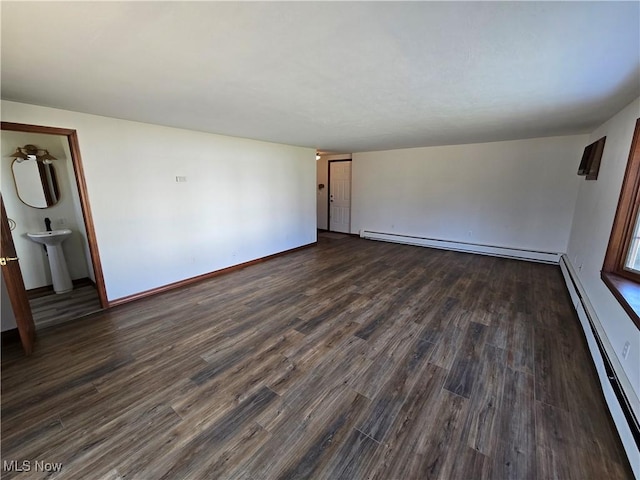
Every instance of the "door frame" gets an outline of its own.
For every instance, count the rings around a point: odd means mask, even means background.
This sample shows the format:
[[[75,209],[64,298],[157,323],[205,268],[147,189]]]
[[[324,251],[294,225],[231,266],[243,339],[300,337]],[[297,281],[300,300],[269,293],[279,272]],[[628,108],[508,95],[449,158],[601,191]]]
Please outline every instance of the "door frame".
[[[79,195],[81,209],[83,217],[94,275],[101,308],[105,309],[109,307],[104,280],[103,273],[91,210],[79,145],[77,131],[73,129],[24,124],[3,121],[0,125],[0,130],[13,131],[27,133],[47,134],[67,137],[77,187]]]
[[[327,183],[328,187],[327,198],[327,231],[331,232],[331,198],[331,164],[339,162],[352,162],[352,159],[336,159],[334,160],[328,160],[327,171]],[[352,184],[353,172],[351,169],[351,177],[350,181]],[[351,210],[350,212],[350,226],[351,224]],[[351,201],[351,194],[350,199]]]

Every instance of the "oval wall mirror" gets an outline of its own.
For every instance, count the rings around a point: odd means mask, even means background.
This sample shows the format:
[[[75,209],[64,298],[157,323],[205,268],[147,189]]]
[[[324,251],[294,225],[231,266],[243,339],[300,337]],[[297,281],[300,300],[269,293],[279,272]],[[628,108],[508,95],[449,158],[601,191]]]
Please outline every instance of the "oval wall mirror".
[[[60,194],[55,169],[53,164],[44,162],[29,158],[30,159],[17,161],[17,159],[12,162],[12,172],[18,196],[23,203],[31,207],[43,209],[53,206],[58,202]]]

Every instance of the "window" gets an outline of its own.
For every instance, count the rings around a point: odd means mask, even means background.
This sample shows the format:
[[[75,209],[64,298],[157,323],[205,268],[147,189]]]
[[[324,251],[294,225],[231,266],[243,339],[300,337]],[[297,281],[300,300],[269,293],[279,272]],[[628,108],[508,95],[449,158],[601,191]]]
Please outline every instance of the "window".
[[[638,119],[636,125],[628,161],[624,177],[618,205],[602,271],[602,278],[609,288],[632,318],[636,325],[640,328],[640,163],[640,119]]]
[[[640,274],[640,216],[637,215],[634,224],[630,241],[630,245],[624,266],[624,269],[633,273]]]

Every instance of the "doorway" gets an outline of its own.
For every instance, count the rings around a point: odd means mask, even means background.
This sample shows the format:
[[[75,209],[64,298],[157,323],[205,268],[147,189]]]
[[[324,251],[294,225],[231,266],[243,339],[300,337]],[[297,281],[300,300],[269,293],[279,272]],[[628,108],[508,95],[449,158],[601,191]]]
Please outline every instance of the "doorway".
[[[346,160],[329,160],[328,165],[329,202],[328,209],[328,230],[331,232],[336,232],[349,234],[351,221],[351,178],[352,174],[351,169],[352,164],[350,159]]]
[[[108,304],[98,249],[84,176],[77,135],[75,130],[60,128],[2,122],[1,129],[8,132],[19,132],[41,136],[59,136],[66,146],[65,150],[70,160],[69,171],[69,184],[77,189],[76,208],[77,225],[86,238],[82,240],[88,252],[86,256],[86,264],[92,270],[95,288],[91,285],[94,290],[93,310],[107,308]],[[33,329],[33,301],[30,305],[21,270],[16,268],[8,269],[3,266],[3,279],[7,287],[17,326],[20,334],[21,326],[26,329],[30,322]],[[58,218],[59,224],[53,226],[57,228],[64,228],[64,218]],[[77,302],[80,292],[76,292],[69,300]],[[35,304],[42,304],[43,288],[39,293],[40,300]],[[10,230],[10,226],[3,221],[2,228]],[[62,295],[56,295],[56,302],[62,302]],[[55,323],[55,314],[53,319],[49,317],[49,323]],[[5,195],[9,193],[6,188]],[[25,258],[25,262],[31,259]]]

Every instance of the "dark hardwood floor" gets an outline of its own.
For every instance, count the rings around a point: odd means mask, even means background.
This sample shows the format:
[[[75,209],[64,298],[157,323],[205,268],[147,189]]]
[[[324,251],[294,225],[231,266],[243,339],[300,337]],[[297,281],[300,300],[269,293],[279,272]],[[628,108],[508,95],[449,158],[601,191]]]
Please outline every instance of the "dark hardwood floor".
[[[97,291],[95,287],[91,285],[83,285],[74,288],[72,291],[62,294],[56,294],[52,292],[46,295],[40,295],[29,300],[35,324],[38,330],[52,325],[61,323],[81,317],[97,311],[101,310],[100,300]]]
[[[31,461],[29,472],[4,471],[3,478],[154,479],[621,479],[633,477],[609,417],[585,344],[557,266],[368,241],[350,237],[334,239],[320,237],[318,246],[298,251],[204,282],[94,314],[81,320],[39,331],[35,355],[25,359],[17,347],[4,348],[2,356],[2,460]],[[63,464],[58,475],[35,471],[35,460]]]

